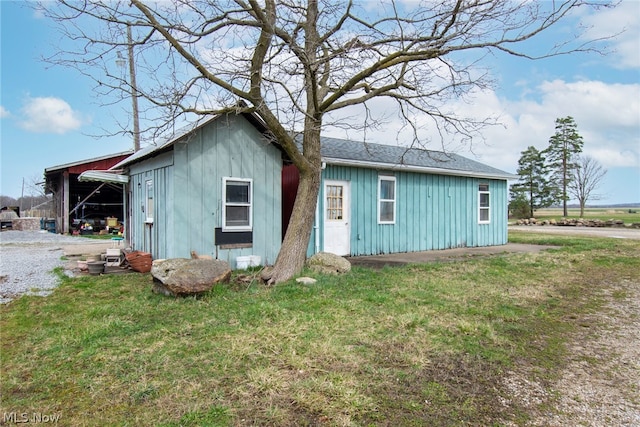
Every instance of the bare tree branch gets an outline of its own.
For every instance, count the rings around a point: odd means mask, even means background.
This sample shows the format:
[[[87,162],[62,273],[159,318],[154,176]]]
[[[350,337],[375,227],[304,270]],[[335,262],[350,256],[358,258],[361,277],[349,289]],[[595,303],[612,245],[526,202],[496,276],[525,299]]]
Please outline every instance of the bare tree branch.
[[[602,197],[594,192],[601,183],[608,170],[603,168],[601,164],[591,157],[582,155],[578,157],[576,161],[576,167],[573,171],[573,178],[569,183],[568,187],[570,194],[574,196],[579,203],[580,207],[580,216],[583,217],[586,205],[589,200],[598,200]]]

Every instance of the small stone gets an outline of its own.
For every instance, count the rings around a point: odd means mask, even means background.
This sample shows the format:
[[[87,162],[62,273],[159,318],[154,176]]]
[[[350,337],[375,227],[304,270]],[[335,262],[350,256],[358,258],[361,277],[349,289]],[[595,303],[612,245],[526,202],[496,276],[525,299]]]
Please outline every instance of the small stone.
[[[301,283],[305,285],[312,285],[318,282],[317,281],[317,280],[313,278],[309,277],[300,277],[296,279],[297,284],[298,283]]]

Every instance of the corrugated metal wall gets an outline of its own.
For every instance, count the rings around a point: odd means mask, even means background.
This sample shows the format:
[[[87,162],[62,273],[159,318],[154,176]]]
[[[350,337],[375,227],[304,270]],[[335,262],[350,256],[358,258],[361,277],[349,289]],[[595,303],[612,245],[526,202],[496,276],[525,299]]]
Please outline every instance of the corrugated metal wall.
[[[501,245],[507,243],[507,183],[503,180],[494,180],[405,172],[378,171],[371,169],[327,165],[322,178],[351,181],[351,255],[364,255],[481,246]],[[379,174],[396,176],[396,224],[378,224],[377,217],[378,178]],[[478,224],[478,187],[479,183],[489,183],[491,196],[490,224]],[[323,198],[321,194],[320,207],[321,218],[324,207]],[[308,250],[312,252],[314,245],[314,234]],[[319,241],[323,240],[321,225]]]
[[[152,253],[154,259],[171,257],[173,244],[171,239],[174,235],[173,229],[174,225],[174,212],[171,207],[174,199],[173,162],[173,152],[165,153],[139,164],[133,165],[130,169],[130,189],[132,193],[131,202],[131,236],[134,249]],[[146,199],[146,183],[149,179],[153,181],[154,189],[154,210],[153,214],[154,220],[152,224],[145,223],[148,214],[144,210]]]
[[[230,116],[210,123],[184,141],[175,143],[171,166],[160,164],[152,159],[137,165],[132,170],[140,170],[134,179],[132,175],[132,188],[137,188],[137,182],[141,182],[141,193],[136,193],[135,204],[144,203],[144,179],[153,176],[154,180],[156,212],[153,226],[154,258],[189,257],[192,250],[202,255],[211,255],[227,261],[234,267],[236,257],[242,255],[260,255],[264,264],[274,262],[281,245],[281,151],[266,142],[256,128],[240,116]],[[214,241],[214,229],[222,226],[222,177],[253,178],[253,244],[251,248],[217,250]],[[134,232],[134,239],[139,244],[144,244],[144,232]],[[135,215],[136,230],[143,228],[141,215]]]

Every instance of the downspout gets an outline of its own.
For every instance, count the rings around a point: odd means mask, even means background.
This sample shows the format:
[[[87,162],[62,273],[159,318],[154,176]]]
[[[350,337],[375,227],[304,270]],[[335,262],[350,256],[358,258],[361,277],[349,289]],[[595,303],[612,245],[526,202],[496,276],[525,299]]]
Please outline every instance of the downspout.
[[[314,224],[314,239],[315,243],[314,254],[318,253],[320,251],[319,232],[319,206],[320,198],[319,196],[316,204],[316,208]]]
[[[316,208],[314,226],[315,244],[314,253],[320,253],[320,215],[319,206],[321,199],[323,196],[323,188],[322,183],[323,181],[321,172],[321,186],[320,190],[318,194],[318,199],[316,204]],[[325,170],[326,166],[326,162],[322,162],[321,170]]]

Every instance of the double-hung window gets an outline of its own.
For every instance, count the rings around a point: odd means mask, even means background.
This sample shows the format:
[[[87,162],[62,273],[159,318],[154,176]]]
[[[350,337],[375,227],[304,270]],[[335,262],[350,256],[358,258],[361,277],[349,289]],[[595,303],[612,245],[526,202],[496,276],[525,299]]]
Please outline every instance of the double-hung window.
[[[479,223],[490,223],[490,199],[489,184],[479,184],[478,188],[479,192],[478,197],[478,213]]]
[[[378,178],[378,224],[395,224],[396,204],[396,178],[393,176],[383,176],[381,174]]]
[[[223,219],[223,231],[252,231],[252,180],[250,179],[223,177],[223,209],[222,213]]]

